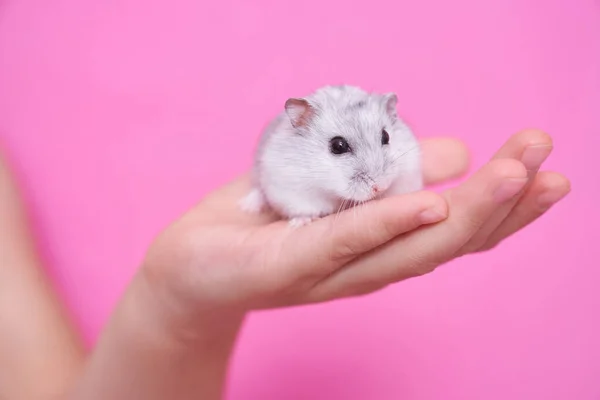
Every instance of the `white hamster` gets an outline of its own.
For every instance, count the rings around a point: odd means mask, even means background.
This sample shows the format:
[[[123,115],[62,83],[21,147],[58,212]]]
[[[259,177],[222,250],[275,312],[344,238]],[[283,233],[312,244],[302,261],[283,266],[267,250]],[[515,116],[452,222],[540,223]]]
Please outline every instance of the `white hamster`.
[[[301,226],[313,220],[379,197],[402,194],[422,189],[421,157],[419,144],[412,131],[397,115],[397,97],[395,93],[369,93],[357,87],[348,85],[322,87],[304,98],[291,98],[286,101],[284,109],[265,129],[257,146],[253,168],[253,188],[240,202],[242,209],[248,212],[259,212],[267,206],[295,226]]]

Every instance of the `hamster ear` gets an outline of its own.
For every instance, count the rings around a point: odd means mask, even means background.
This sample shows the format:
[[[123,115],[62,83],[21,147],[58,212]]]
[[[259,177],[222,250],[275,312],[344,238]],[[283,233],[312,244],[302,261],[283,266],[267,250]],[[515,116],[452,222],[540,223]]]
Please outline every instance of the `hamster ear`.
[[[395,120],[397,117],[397,105],[398,99],[396,94],[394,93],[386,93],[383,97],[386,110],[388,114],[391,118]]]
[[[288,116],[293,127],[297,128],[306,126],[315,113],[314,109],[307,100],[299,98],[289,98],[285,104],[285,110]]]

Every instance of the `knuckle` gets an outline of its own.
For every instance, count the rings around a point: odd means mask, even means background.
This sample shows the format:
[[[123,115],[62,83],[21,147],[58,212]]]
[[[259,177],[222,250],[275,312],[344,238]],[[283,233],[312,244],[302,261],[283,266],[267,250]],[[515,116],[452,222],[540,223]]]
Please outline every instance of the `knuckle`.
[[[481,229],[485,222],[483,218],[475,213],[466,212],[462,215],[452,222],[452,230],[449,234],[449,238],[456,247],[461,247],[468,241]]]
[[[487,238],[475,238],[470,241],[464,246],[463,247],[460,252],[462,254],[466,254],[480,251],[486,244],[487,242]]]
[[[361,279],[336,285],[333,289],[328,291],[331,298],[343,298],[360,296],[369,294],[380,290],[389,285],[390,281],[387,279],[378,278],[370,279],[363,277]]]
[[[396,236],[398,232],[398,227],[400,224],[395,220],[391,218],[381,218],[374,222],[369,229],[368,232],[374,232],[377,236],[377,242],[383,242],[388,240]]]
[[[403,269],[402,275],[406,275],[407,271],[410,276],[421,276],[429,273],[436,269],[439,264],[440,264],[439,257],[434,257],[429,252],[422,250],[417,250],[412,252],[408,256],[407,264],[409,268]]]
[[[428,205],[428,207],[442,206],[445,205],[445,201],[441,201],[440,195],[434,192],[425,190],[419,193],[420,198],[422,199],[420,201],[424,204]]]
[[[412,271],[414,276],[416,277],[421,276],[428,274],[432,272],[439,266],[439,262],[429,261],[423,261],[414,266]]]
[[[513,178],[514,177],[527,177],[527,171],[524,165],[520,162],[515,159],[498,159],[492,161],[488,164],[490,169],[496,176]]]
[[[358,285],[354,287],[350,290],[343,294],[344,297],[358,297],[368,295],[375,292],[379,291],[383,289],[388,285],[384,283],[374,283],[370,284],[366,284]]]
[[[500,243],[496,241],[494,242],[487,242],[482,245],[479,247],[472,250],[472,252],[479,252],[477,253],[486,252],[495,249],[499,244]]]
[[[350,240],[341,240],[336,244],[334,245],[332,250],[330,253],[330,261],[335,262],[343,261],[354,257],[360,253],[357,244]]]

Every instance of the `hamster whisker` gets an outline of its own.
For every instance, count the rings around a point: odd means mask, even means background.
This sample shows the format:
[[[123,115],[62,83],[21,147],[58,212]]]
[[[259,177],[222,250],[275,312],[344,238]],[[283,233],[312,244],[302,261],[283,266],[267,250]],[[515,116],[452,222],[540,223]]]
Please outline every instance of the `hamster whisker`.
[[[367,234],[370,238],[370,242],[373,243],[377,242],[376,241],[376,235],[373,229],[371,225],[369,230],[369,225],[367,225]],[[362,202],[361,206],[363,214],[367,212],[364,209],[365,204],[369,202],[370,201],[366,201]]]
[[[401,159],[412,151],[418,150],[420,146],[416,145],[396,156],[391,160],[390,165],[395,166],[397,162],[401,160]]]
[[[356,235],[357,229],[357,207],[358,203],[356,200],[352,200],[353,219],[353,227],[355,235]]]
[[[336,232],[335,231],[335,227],[338,222],[341,213],[347,210],[352,207],[351,200],[354,196],[356,191],[356,187],[352,186],[349,195],[342,199],[335,214],[333,218],[332,225],[332,233]]]
[[[334,217],[333,224],[331,225],[335,225],[342,211],[343,212],[348,202],[348,200],[347,199],[343,199],[338,208],[336,212]]]
[[[340,215],[345,209],[346,204],[347,206],[348,200],[346,199],[342,199],[342,200],[334,216],[333,215],[333,220],[331,224],[331,234],[330,238],[336,237],[335,236],[335,229]]]
[[[416,145],[401,153],[396,155],[395,153],[392,159],[392,163],[393,162],[400,159],[408,154],[413,151],[418,150],[419,150],[420,145]]]
[[[361,214],[364,215],[366,211],[364,209],[365,205],[372,200],[367,200],[365,201],[361,201],[357,202],[356,208],[357,210],[356,212],[358,217],[360,218]],[[373,233],[370,229],[368,233],[371,236]],[[374,179],[373,182],[375,182]]]

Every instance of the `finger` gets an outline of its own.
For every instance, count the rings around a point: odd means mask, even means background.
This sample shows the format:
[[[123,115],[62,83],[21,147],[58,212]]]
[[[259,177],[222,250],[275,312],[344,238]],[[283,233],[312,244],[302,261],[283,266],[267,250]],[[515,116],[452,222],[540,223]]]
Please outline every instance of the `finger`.
[[[494,160],[487,164],[461,185],[443,193],[448,202],[450,213],[447,219],[435,225],[423,227],[387,243],[380,248],[350,263],[316,286],[309,294],[312,301],[321,301],[338,297],[363,293],[380,288],[390,283],[432,271],[437,265],[450,259],[481,227],[500,205],[506,202],[520,191],[525,184],[527,173],[523,165],[515,160]]]
[[[476,251],[486,251],[496,246],[502,241],[528,225],[540,217],[554,205],[568,194],[571,188],[569,180],[561,174],[550,172],[539,172],[536,178],[509,215],[488,238],[488,240]]]
[[[439,183],[462,176],[468,169],[470,159],[468,150],[463,142],[459,140],[450,138],[433,138],[421,140],[421,144],[423,157],[422,161],[424,181],[426,185],[430,185]]]
[[[366,203],[338,214],[329,216],[297,229],[290,229],[286,222],[280,222],[282,229],[288,229],[288,235],[277,251],[278,259],[272,264],[290,271],[291,276],[315,281],[328,275],[351,260],[387,242],[404,233],[415,229],[421,225],[435,223],[447,217],[448,210],[446,202],[441,195],[432,192],[422,191],[392,198],[387,198]]]
[[[541,165],[546,159],[552,151],[552,140],[549,135],[541,131],[532,129],[523,131],[512,136],[493,157],[494,160],[501,159],[511,159],[520,160],[524,165],[528,172],[528,181],[523,191],[515,196],[512,200],[499,207],[474,237],[461,249],[460,254],[465,254],[478,249],[487,241],[489,237],[509,214],[515,205],[519,200],[529,184],[533,181]]]

